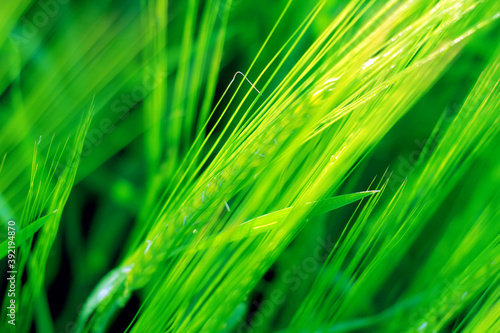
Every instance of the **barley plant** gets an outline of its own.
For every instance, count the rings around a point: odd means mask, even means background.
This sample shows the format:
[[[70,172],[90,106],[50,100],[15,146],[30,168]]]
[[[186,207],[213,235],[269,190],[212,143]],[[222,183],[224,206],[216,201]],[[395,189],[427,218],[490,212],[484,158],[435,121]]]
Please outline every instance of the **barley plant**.
[[[4,0],[0,10],[0,189],[2,302],[0,332],[82,333],[111,332],[152,333],[161,332],[288,333],[355,332],[500,332],[500,0],[321,0],[317,1],[169,0]]]

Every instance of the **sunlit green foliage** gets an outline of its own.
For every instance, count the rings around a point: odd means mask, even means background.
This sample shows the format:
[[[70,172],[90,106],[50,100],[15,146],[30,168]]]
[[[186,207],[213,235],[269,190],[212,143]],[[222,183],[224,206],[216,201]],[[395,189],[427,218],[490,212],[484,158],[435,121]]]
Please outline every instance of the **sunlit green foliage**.
[[[93,1],[8,1],[0,13],[0,158],[0,214],[3,228],[16,221],[16,328],[18,332],[476,332],[500,332],[500,144],[500,2],[493,0],[291,1],[189,0]],[[1,332],[13,330],[7,315],[11,297],[6,290],[2,306]],[[8,277],[7,233],[2,230],[2,270]]]

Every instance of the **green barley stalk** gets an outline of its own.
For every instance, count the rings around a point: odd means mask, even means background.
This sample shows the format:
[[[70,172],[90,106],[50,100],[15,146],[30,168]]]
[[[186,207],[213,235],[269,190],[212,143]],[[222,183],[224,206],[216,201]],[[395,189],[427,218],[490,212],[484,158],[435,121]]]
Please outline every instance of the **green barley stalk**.
[[[195,331],[218,323],[181,316],[193,306],[207,319],[210,300],[204,296],[195,304],[184,303],[199,293],[206,294],[211,290],[220,298],[230,289],[213,288],[228,271],[221,266],[221,259],[225,258],[234,265],[244,252],[259,249],[261,256],[275,257],[301,228],[301,224],[311,212],[304,204],[320,199],[333,190],[356,160],[378,140],[407,109],[409,105],[435,81],[468,37],[494,20],[497,8],[470,1],[459,4],[444,0],[421,16],[414,4],[391,4],[380,9],[380,17],[392,6],[398,9],[378,27],[372,27],[370,20],[366,23],[367,38],[358,42],[355,37],[347,38],[350,27],[344,19],[363,20],[365,11],[360,2],[352,2],[303,56],[249,119],[249,111],[223,144],[222,148],[198,179],[190,178],[173,192],[162,208],[155,213],[154,224],[141,245],[101,282],[89,299],[80,320],[81,330],[89,320],[95,331],[102,331],[115,310],[126,302],[132,291],[143,287],[153,278],[157,279],[155,294],[133,327],[136,332],[142,328]],[[242,229],[248,237],[230,246],[237,230],[236,225],[243,225],[251,216],[270,209],[263,200],[266,191],[272,191],[270,186],[283,176],[280,167],[286,165],[293,170],[283,182],[281,205],[293,207],[294,214],[265,236],[265,240],[276,238],[278,244],[265,248],[256,243],[250,231]],[[188,276],[194,265],[218,277],[212,282]],[[318,163],[295,165],[321,146],[325,153],[318,155]],[[184,290],[178,281],[186,278],[191,285],[196,281],[207,289]],[[148,313],[150,309],[165,309],[160,321],[153,323]],[[247,264],[257,274],[267,267],[256,258]],[[177,252],[179,248],[196,248],[208,242],[203,253]],[[175,294],[175,290],[183,296],[168,303],[158,295]],[[227,316],[231,308],[228,301],[227,308],[212,311],[217,318]],[[321,7],[321,2],[298,33],[298,39]],[[233,274],[243,274],[245,263],[243,259]],[[230,298],[235,300],[246,293],[244,288]],[[259,201],[262,206],[253,208],[244,204]],[[229,201],[236,202],[239,210],[232,212]],[[344,46],[331,55],[334,46],[342,42]],[[251,287],[250,279],[244,279],[241,284]],[[220,241],[226,230],[233,230]],[[376,50],[380,56],[368,57]],[[199,256],[208,258],[203,263]],[[306,191],[297,196],[299,189]],[[208,264],[216,265],[217,271]]]
[[[229,76],[230,83],[221,75],[234,55],[229,41],[247,42],[248,28],[232,16],[240,1],[192,0],[183,3],[155,0],[58,5],[58,12],[29,39],[23,28],[41,4],[25,0],[6,3],[0,15],[0,53],[7,55],[0,69],[0,157],[0,217],[18,220],[18,332],[28,332],[35,323],[37,331],[50,333],[63,326],[67,330],[75,302],[87,297],[76,323],[77,332],[109,332],[112,321],[134,292],[141,297],[141,305],[126,332],[344,332],[356,330],[374,332],[417,332],[449,329],[454,332],[498,332],[499,263],[499,152],[500,50],[496,50],[451,124],[438,123],[435,129],[437,146],[427,145],[409,177],[393,194],[388,189],[391,174],[386,174],[364,191],[354,177],[373,176],[383,141],[421,97],[425,95],[456,60],[460,64],[463,48],[498,28],[500,5],[496,0],[426,0],[286,2],[250,65]],[[113,197],[100,197],[99,205],[113,211],[117,201],[137,218],[124,242],[108,239],[128,227],[107,223],[106,213],[95,218],[87,248],[79,237],[78,198],[67,200],[76,183],[95,172],[108,180],[106,161],[125,148],[144,147],[144,161],[140,173],[146,187],[127,199],[116,195],[116,184],[84,182]],[[57,235],[61,230],[70,234],[71,262],[78,265],[63,314],[53,322],[53,302],[46,293],[56,264],[50,255],[59,247]],[[311,280],[294,276],[298,290],[287,293],[285,278],[315,246],[312,235],[341,228]],[[88,272],[94,253],[110,256],[121,253],[117,266],[106,273],[110,261]],[[325,214],[362,199],[345,225],[342,213]],[[286,274],[262,287],[263,276],[273,265]],[[104,276],[88,297],[80,287],[100,274]],[[78,122],[79,110],[96,95],[90,111]],[[255,295],[263,290],[263,299],[253,313]],[[5,294],[1,311],[4,319],[9,297]],[[72,214],[62,215],[68,201]],[[67,134],[75,139],[59,144]],[[261,8],[258,2],[244,10]]]

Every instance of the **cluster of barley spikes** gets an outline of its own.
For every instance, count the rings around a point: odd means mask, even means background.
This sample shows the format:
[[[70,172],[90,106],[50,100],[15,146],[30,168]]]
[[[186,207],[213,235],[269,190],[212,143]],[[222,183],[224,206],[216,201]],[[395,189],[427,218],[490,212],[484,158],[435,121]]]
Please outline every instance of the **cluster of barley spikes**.
[[[226,332],[301,332],[500,332],[500,2],[496,0],[412,0],[228,1],[106,0],[102,1],[20,0],[5,2],[0,16],[0,203],[3,281],[7,281],[1,311],[0,332]]]

